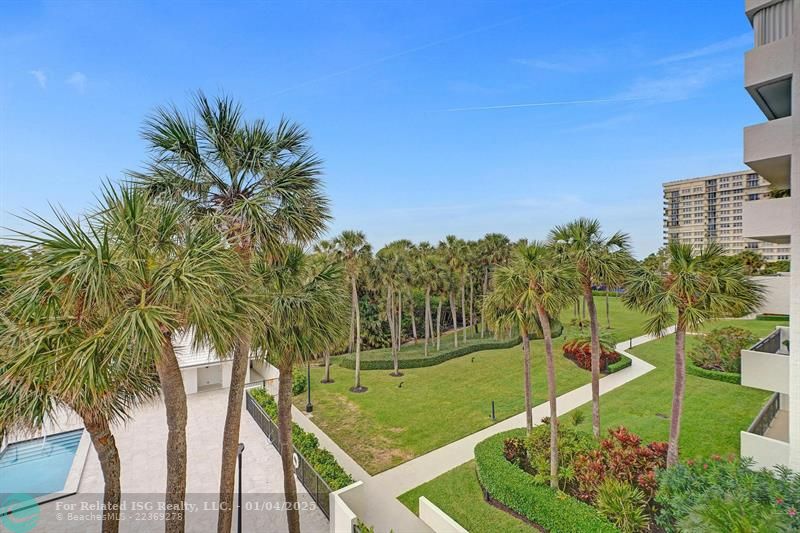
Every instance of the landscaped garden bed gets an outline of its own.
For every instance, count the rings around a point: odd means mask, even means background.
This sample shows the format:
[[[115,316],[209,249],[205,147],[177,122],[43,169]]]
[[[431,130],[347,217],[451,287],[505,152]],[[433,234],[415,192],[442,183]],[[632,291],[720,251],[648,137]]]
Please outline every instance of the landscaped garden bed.
[[[607,374],[612,374],[630,366],[632,362],[630,358],[618,352],[615,348],[615,344],[612,336],[606,334],[601,336],[600,343],[601,350],[600,359],[600,372]],[[573,362],[579,367],[585,370],[591,370],[591,338],[587,335],[579,335],[565,341],[562,349],[565,357]]]
[[[734,326],[726,326],[713,329],[698,336],[693,348],[688,354],[687,369],[688,373],[699,377],[737,384],[741,382],[741,351],[748,348],[758,340],[758,336],[748,329]]]

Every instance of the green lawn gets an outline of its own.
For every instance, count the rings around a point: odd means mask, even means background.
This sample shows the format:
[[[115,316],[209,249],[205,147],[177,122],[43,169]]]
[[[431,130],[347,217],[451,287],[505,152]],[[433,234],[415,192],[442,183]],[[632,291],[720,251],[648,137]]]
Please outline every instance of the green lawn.
[[[694,376],[687,374],[686,395],[680,443],[681,455],[687,458],[718,453],[722,455],[739,452],[739,432],[749,426],[771,393]],[[604,428],[624,425],[647,441],[668,439],[669,420],[674,379],[674,334],[634,348],[630,352],[656,366],[655,370],[601,397],[601,421]],[[725,320],[710,323],[706,329],[732,325],[749,329],[762,338],[776,327],[786,323],[760,320]],[[586,415],[582,429],[591,431],[591,408],[585,405],[582,409]],[[690,336],[687,340],[688,351],[698,340]]]
[[[687,396],[682,426],[681,453],[683,457],[707,456],[713,454],[739,453],[739,430],[745,430],[771,393],[688,375],[687,380]],[[635,348],[631,351],[637,356],[654,364],[656,369],[616,390],[602,396],[601,403],[603,427],[624,425],[647,440],[667,440],[673,378],[673,357],[674,335]],[[502,531],[534,531],[533,528],[484,502],[476,476],[474,461],[470,461],[400,496],[400,501],[414,512],[418,512],[418,497],[425,496],[472,533]],[[709,324],[707,329],[732,325],[749,329],[759,336],[765,336],[783,322],[746,320],[726,320]],[[583,406],[586,417],[582,430],[591,431],[590,406]],[[697,340],[690,337],[688,341],[690,347]]]
[[[419,497],[423,495],[436,505],[471,533],[494,532],[520,533],[534,531],[534,528],[485,502],[476,475],[474,459],[402,495],[398,499],[417,515]]]
[[[353,384],[353,371],[337,366],[331,368],[334,384],[320,384],[322,368],[312,368],[312,398],[314,405],[313,421],[370,473],[377,473],[463,437],[490,425],[491,400],[495,400],[496,418],[501,420],[522,412],[524,408],[523,387],[523,354],[519,344],[515,348],[476,352],[432,367],[403,370],[404,376],[397,378],[390,376],[387,370],[362,371],[362,384],[370,389],[366,393],[355,394],[348,391]],[[564,336],[555,341],[558,389],[560,395],[588,382],[591,375],[560,355]],[[535,403],[542,403],[546,397],[546,384],[543,341],[532,341],[533,359],[532,377]],[[623,339],[639,333],[642,320],[640,316],[622,309],[618,299],[612,299],[612,322]],[[305,404],[305,395],[294,400],[301,409]],[[566,335],[577,328],[566,326]],[[570,317],[565,314],[564,319],[568,325]]]

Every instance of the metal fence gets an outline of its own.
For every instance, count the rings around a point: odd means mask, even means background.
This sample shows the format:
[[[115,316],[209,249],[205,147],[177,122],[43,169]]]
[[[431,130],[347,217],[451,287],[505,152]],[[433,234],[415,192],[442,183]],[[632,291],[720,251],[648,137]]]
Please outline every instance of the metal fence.
[[[759,414],[747,430],[748,433],[764,436],[778,411],[780,410],[780,394],[775,392],[766,405],[762,409]]]
[[[301,453],[293,446],[294,454],[297,460],[295,464],[295,474],[325,516],[329,518],[330,508],[329,495],[332,491],[328,485],[312,467]],[[277,426],[250,394],[246,394],[246,409],[276,449],[280,451],[280,438]]]

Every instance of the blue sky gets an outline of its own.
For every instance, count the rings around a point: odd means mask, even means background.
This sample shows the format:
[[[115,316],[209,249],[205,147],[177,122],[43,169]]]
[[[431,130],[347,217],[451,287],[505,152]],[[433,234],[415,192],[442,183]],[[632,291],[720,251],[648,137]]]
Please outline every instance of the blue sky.
[[[49,201],[77,215],[91,205],[100,181],[140,167],[146,152],[138,133],[143,119],[157,105],[173,102],[184,107],[193,90],[228,94],[242,101],[248,116],[277,120],[282,114],[306,125],[325,164],[325,180],[335,218],[331,232],[358,227],[377,245],[399,238],[437,241],[450,232],[471,239],[496,230],[512,237],[542,238],[553,225],[581,215],[598,217],[608,231],[623,230],[631,234],[637,255],[645,255],[661,245],[661,182],[742,168],[742,126],[765,120],[742,88],[743,54],[753,43],[741,2],[729,0],[637,1],[552,0],[519,2],[171,2],[12,2],[4,5],[0,33],[0,226],[24,228],[15,215],[29,210],[46,214]]]

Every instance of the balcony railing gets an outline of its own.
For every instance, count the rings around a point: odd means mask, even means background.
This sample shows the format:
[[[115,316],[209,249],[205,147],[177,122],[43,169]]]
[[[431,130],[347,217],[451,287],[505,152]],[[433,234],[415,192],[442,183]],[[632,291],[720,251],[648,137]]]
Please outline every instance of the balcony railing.
[[[765,436],[772,422],[780,409],[780,393],[775,393],[761,410],[756,418],[751,424],[746,432],[762,436]]]
[[[753,351],[765,353],[779,354],[782,346],[781,341],[781,329],[777,329],[766,337],[758,342],[749,349]]]
[[[754,32],[754,46],[762,46],[789,36],[792,32],[793,4],[793,0],[783,0],[769,5],[757,11],[753,14],[752,21]]]

